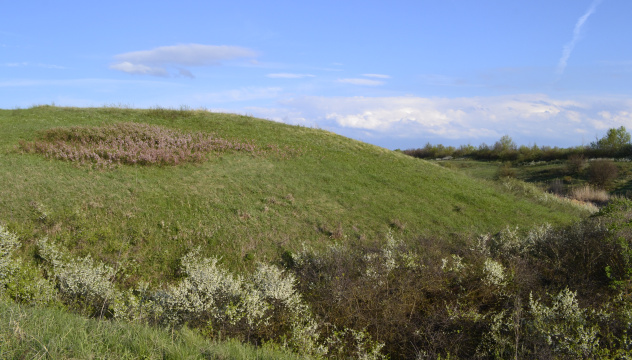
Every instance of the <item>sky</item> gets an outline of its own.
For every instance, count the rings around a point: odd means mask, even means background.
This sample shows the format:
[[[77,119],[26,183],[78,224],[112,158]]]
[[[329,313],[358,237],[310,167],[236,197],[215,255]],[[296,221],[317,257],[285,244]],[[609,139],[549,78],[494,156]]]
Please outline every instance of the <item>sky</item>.
[[[82,107],[119,106],[137,108],[190,108],[250,115],[281,122],[323,129],[390,149],[422,148],[426,143],[450,145],[493,143],[507,134],[519,145],[584,146],[605,135],[609,128],[624,126],[632,131],[632,0],[545,0],[511,1],[504,0],[314,1],[159,1],[0,1],[4,15],[0,25],[0,109],[15,109],[47,104]]]

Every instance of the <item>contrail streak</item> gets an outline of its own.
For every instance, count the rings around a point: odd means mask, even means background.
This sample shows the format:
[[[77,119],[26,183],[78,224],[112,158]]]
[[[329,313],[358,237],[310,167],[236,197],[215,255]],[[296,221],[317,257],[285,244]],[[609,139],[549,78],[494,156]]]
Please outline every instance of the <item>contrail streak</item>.
[[[585,14],[579,18],[575,26],[573,33],[573,38],[569,43],[564,46],[562,56],[558,63],[557,71],[558,75],[562,75],[567,65],[567,62],[576,44],[580,39],[581,30],[583,26],[586,21],[595,11],[598,6],[603,0],[594,0],[589,8]]]

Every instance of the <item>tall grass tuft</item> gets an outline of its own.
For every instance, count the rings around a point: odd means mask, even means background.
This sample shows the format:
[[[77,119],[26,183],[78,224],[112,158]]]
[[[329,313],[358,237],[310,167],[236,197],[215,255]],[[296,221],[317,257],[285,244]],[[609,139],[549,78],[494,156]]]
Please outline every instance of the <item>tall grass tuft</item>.
[[[610,195],[606,191],[602,189],[598,189],[588,185],[583,186],[572,189],[570,194],[570,198],[580,201],[596,203],[604,204],[610,199]]]

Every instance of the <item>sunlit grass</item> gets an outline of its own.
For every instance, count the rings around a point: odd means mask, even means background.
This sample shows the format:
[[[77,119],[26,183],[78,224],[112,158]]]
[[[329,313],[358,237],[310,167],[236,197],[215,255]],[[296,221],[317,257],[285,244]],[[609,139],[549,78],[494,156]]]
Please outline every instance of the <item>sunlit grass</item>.
[[[586,214],[570,206],[537,203],[527,197],[512,195],[502,189],[430,163],[320,130],[286,125],[244,116],[188,110],[96,108],[88,109],[38,107],[24,110],[0,110],[0,219],[21,236],[27,253],[35,239],[46,236],[70,249],[79,257],[89,254],[110,264],[125,263],[126,281],[133,283],[139,279],[159,281],[176,278],[180,257],[200,245],[205,255],[219,255],[231,269],[251,269],[256,261],[275,261],[283,251],[300,249],[304,242],[319,247],[348,239],[376,238],[385,233],[396,218],[401,225],[397,227],[404,238],[421,234],[445,236],[456,234],[494,231],[509,224],[528,226],[535,222],[568,223]],[[230,151],[211,156],[205,161],[169,166],[124,165],[111,169],[98,169],[23,152],[19,148],[20,141],[32,142],[51,129],[69,129],[74,127],[101,129],[132,122],[185,134],[203,133],[264,149],[268,146],[280,149],[292,149],[297,156],[256,156],[246,152]],[[38,208],[48,212],[43,220]]]
[[[235,341],[215,342],[210,341],[194,331],[186,328],[176,331],[137,324],[123,322],[88,319],[58,309],[23,306],[0,300],[0,358],[5,359],[147,359],[298,359],[298,356],[268,347],[258,348]]]

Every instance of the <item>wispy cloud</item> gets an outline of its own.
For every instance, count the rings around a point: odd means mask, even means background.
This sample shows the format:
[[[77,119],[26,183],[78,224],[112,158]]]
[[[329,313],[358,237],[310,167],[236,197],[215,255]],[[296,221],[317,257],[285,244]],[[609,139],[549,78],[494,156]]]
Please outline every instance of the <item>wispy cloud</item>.
[[[371,73],[369,74],[362,74],[362,76],[366,77],[375,78],[386,79],[390,79],[391,77],[391,76],[383,74],[375,74]]]
[[[573,33],[573,37],[571,41],[563,47],[562,55],[558,63],[557,69],[557,73],[561,76],[564,72],[571,54],[578,41],[580,40],[581,32],[582,28],[587,20],[595,11],[598,6],[603,0],[594,0],[591,4],[586,13],[579,18],[575,25]]]
[[[159,47],[151,50],[147,50],[124,53],[113,57],[118,61],[110,66],[111,69],[121,71],[132,74],[136,74],[158,76],[171,76],[166,67],[175,67],[179,76],[193,77],[192,73],[183,67],[190,66],[204,66],[219,65],[223,61],[241,58],[253,58],[257,56],[256,52],[250,49],[237,46],[222,46],[195,44],[180,45]]]
[[[341,83],[357,85],[364,86],[377,86],[382,85],[385,83],[383,81],[361,78],[344,78],[342,79],[338,79],[337,82]]]
[[[271,78],[276,78],[293,79],[308,78],[315,77],[315,75],[309,74],[286,73],[270,73],[272,74],[267,74],[266,77]]]
[[[33,79],[15,79],[3,81],[0,81],[0,88],[5,87],[82,87],[93,88],[96,86],[113,86],[122,85],[129,87],[130,85],[147,86],[155,87],[158,86],[174,87],[179,88],[181,85],[170,82],[163,82],[140,80],[124,80],[110,79],[88,78],[81,78],[79,79],[59,79],[55,80]]]
[[[0,64],[0,66],[7,67],[35,67],[51,69],[66,69],[66,67],[55,65],[49,64],[39,63],[19,62],[12,62],[10,63],[6,63]]]
[[[153,76],[168,77],[169,75],[168,71],[162,67],[153,67],[141,64],[137,64],[126,61],[110,65],[110,69],[117,70],[131,74],[151,75]]]

